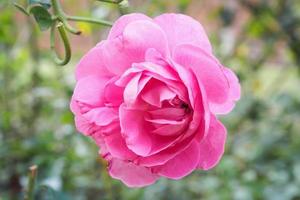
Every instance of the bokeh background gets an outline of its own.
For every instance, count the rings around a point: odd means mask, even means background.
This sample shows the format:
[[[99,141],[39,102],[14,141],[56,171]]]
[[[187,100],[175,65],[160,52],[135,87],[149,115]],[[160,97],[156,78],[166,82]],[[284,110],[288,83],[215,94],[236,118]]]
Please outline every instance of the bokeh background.
[[[218,166],[209,171],[196,171],[180,181],[162,179],[152,186],[140,189],[128,188],[118,181],[109,177],[106,171],[106,164],[97,154],[98,149],[92,141],[75,130],[72,115],[69,109],[69,102],[74,84],[74,69],[81,56],[107,35],[108,28],[102,26],[79,23],[73,24],[83,31],[82,36],[71,36],[73,55],[71,63],[63,67],[55,65],[49,51],[49,32],[39,32],[35,23],[12,6],[11,1],[1,0],[0,5],[0,158],[0,200],[22,199],[27,182],[28,167],[34,164],[38,165],[38,173],[35,199],[60,200],[113,200],[117,199],[144,200],[160,199],[167,200],[199,199],[212,200],[247,200],[256,199],[279,200],[296,200],[300,198],[300,0],[134,0],[129,0],[131,12],[142,12],[154,17],[164,12],[180,12],[190,15],[201,22],[208,33],[216,54],[223,64],[231,68],[238,74],[242,87],[242,97],[231,114],[220,119],[228,129],[228,137],[225,154]],[[84,0],[63,0],[63,6],[67,13],[108,19],[114,21],[120,14],[118,6]],[[58,50],[62,48],[58,41]]]

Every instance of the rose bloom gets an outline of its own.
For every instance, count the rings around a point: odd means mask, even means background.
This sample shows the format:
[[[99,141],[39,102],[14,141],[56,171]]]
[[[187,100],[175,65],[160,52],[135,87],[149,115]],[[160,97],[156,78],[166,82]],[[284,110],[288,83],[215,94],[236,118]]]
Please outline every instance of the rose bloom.
[[[152,184],[161,177],[166,177],[172,179],[180,179],[197,169],[206,170],[210,169],[218,163],[224,151],[226,136],[226,129],[216,117],[217,114],[227,114],[232,110],[236,102],[240,97],[240,86],[236,75],[229,69],[222,66],[212,53],[212,47],[202,26],[195,20],[188,16],[180,14],[164,14],[152,19],[142,14],[135,13],[123,16],[115,22],[106,40],[100,42],[82,58],[76,69],[76,78],[77,82],[71,101],[71,109],[75,116],[75,121],[77,129],[84,134],[92,138],[100,148],[100,154],[108,163],[108,171],[112,177],[120,180],[130,187],[140,187]]]

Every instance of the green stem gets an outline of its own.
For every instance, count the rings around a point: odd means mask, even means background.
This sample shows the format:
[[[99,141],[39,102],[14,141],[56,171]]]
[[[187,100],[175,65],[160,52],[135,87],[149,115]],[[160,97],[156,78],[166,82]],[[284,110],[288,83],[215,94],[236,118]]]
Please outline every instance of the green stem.
[[[66,14],[65,14],[59,1],[57,0],[51,0],[52,5],[53,9],[53,12],[57,19],[63,23],[66,29],[67,30],[72,33],[78,35],[82,34],[80,33],[82,32],[72,27],[68,22],[66,18]]]
[[[34,194],[34,189],[35,183],[37,172],[37,167],[38,166],[34,165],[29,168],[30,172],[29,170],[29,176],[28,174],[29,178],[28,187],[25,195],[24,200],[33,200]]]
[[[86,17],[72,16],[66,16],[66,20],[67,19],[71,21],[78,21],[91,23],[107,26],[112,26],[112,23],[107,21],[98,19],[94,19]]]
[[[21,11],[23,13],[28,16],[30,16],[30,15],[25,8],[21,5],[15,2],[13,3],[15,7]]]
[[[51,27],[50,40],[50,46],[54,56],[55,60],[55,62],[59,65],[65,65],[70,61],[71,55],[71,49],[70,44],[68,39],[67,34],[65,30],[64,26],[65,25],[61,22],[60,21],[56,27],[58,29],[59,33],[64,45],[65,55],[64,59],[59,58],[58,54],[57,53],[55,47],[55,26],[53,26]]]
[[[59,15],[62,11],[62,8],[60,4],[57,0],[51,0],[53,11],[53,12],[55,15]]]
[[[71,56],[71,49],[70,44],[66,31],[70,32],[70,33],[78,35],[82,32],[76,29],[77,28],[72,27],[69,21],[77,21],[97,24],[107,26],[112,26],[112,23],[108,21],[99,19],[95,19],[87,17],[74,16],[70,16],[65,13],[64,12],[61,4],[59,0],[51,0],[52,10],[53,16],[52,14],[51,18],[54,22],[54,24],[51,28],[50,37],[50,44],[51,50],[53,53],[55,60],[55,62],[59,65],[63,65],[67,64],[70,60]],[[65,55],[63,59],[60,58],[55,47],[55,28],[57,28],[64,45]],[[121,0],[97,0],[100,1],[110,3],[119,4],[125,1]],[[23,7],[18,4],[15,4],[16,7],[23,12],[28,15],[29,13]],[[55,26],[56,23],[58,23],[56,27]]]
[[[63,24],[67,31],[68,31],[73,34],[78,35],[82,34],[80,33],[82,32],[72,27],[68,22],[64,13],[61,13],[61,17],[60,15],[58,18]]]

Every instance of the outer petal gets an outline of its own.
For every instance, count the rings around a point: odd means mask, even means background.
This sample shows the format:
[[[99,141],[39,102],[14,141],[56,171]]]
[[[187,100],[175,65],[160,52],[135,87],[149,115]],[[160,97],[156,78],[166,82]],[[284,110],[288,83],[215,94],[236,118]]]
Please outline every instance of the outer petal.
[[[190,145],[190,146],[183,151],[175,157],[170,160],[165,164],[154,169],[158,171],[158,174],[172,179],[179,179],[189,174],[194,170],[196,169],[198,163],[199,157],[199,143],[194,140]]]
[[[204,170],[208,170],[212,168],[218,163],[222,156],[224,152],[225,145],[226,139],[226,129],[221,122],[219,122],[212,114],[211,119],[210,126],[208,135],[201,141],[200,146],[200,156],[198,166],[199,168]]]
[[[103,107],[98,107],[100,108],[95,108],[91,110],[84,114],[83,113],[83,117],[87,119],[90,123],[94,123],[99,126],[104,126],[108,125],[112,122],[118,120],[118,112],[117,110],[113,108]]]
[[[100,128],[100,127],[90,123],[88,120],[83,117],[81,116],[83,115],[76,115],[75,118],[75,122],[76,128],[77,130],[85,135],[89,136],[94,134],[101,129]]]
[[[136,54],[132,51],[128,50],[124,45],[123,40],[124,39],[120,36],[112,40],[106,40],[102,48],[103,52],[103,62],[107,67],[109,71],[116,75],[120,75],[124,73],[127,69],[131,67],[132,63],[137,62],[142,62],[144,58],[140,57],[136,57]]]
[[[166,55],[168,52],[167,39],[165,34],[161,28],[157,25],[156,24],[146,20],[139,20],[141,21],[136,21],[129,24],[128,24],[124,30],[123,34],[125,46],[130,49],[135,49],[135,53],[137,57],[138,57],[142,56],[144,59],[146,51],[150,48],[153,48],[160,52],[162,55]]]
[[[130,149],[129,151],[128,147],[127,147],[123,137],[122,136],[119,129],[119,131],[117,132],[112,133],[104,138],[105,143],[108,150],[110,152],[113,157],[122,159],[127,160],[131,160],[137,157],[136,153],[135,155]]]
[[[199,46],[204,49],[208,52],[211,52],[212,50],[209,40],[202,26],[199,22],[188,16],[180,14],[164,14],[155,18],[154,20],[165,32],[167,36],[169,44],[170,50],[174,49],[177,45],[184,44],[193,44]]]
[[[109,169],[109,173],[112,177],[120,180],[129,187],[141,187],[153,184],[159,177],[155,174],[153,174],[149,168],[144,167],[136,165],[132,163],[122,161],[118,159],[112,159],[110,162]]]
[[[108,70],[117,75],[123,74],[127,69],[131,67],[133,63],[137,63],[145,61],[145,56],[146,52],[149,48],[153,48],[160,52],[163,55],[167,55],[169,51],[168,52],[167,40],[165,35],[162,29],[156,24],[146,20],[138,20],[128,24],[121,35],[113,39],[105,41],[103,45],[103,61]]]
[[[223,68],[224,73],[226,76],[229,83],[229,94],[226,103],[222,104],[212,104],[210,105],[211,111],[215,114],[226,114],[230,112],[234,107],[237,100],[238,102],[239,98],[240,100],[241,90],[238,78],[236,76],[233,71],[228,68]]]
[[[152,19],[145,15],[138,13],[130,13],[132,14],[124,15],[117,20],[114,24],[110,31],[108,38],[109,39],[113,39],[121,35],[123,32],[125,28],[129,23],[139,20],[147,20],[152,21]]]
[[[111,124],[107,127],[102,127],[101,132],[98,132],[92,136],[93,138],[96,142],[98,144],[104,143],[107,150],[111,155],[111,156],[115,158],[119,158],[125,160],[131,160],[138,156],[131,151],[130,151],[126,145],[124,139],[121,134],[119,122],[113,122],[115,123]],[[101,147],[103,146],[102,144]]]
[[[98,119],[97,115],[99,115],[100,111],[104,111],[103,108],[98,108],[104,105],[104,88],[109,79],[104,77],[99,77],[96,75],[92,75],[88,76],[82,78],[77,82],[71,101],[70,107],[75,116],[75,120],[76,128],[81,132],[86,135],[92,135],[101,128],[94,123],[97,121],[101,124],[104,122],[105,124],[117,118],[110,112],[109,113],[111,117],[105,119],[105,123],[104,120]]]
[[[230,89],[230,93],[229,95],[231,99],[236,101],[240,99],[240,96],[241,94],[239,81],[237,77],[233,71],[231,69],[227,68],[223,68],[228,81],[229,81]]]
[[[97,77],[102,77],[107,76],[105,77],[110,77],[113,75],[107,68],[103,61],[103,55],[101,47],[103,45],[102,41],[99,45],[100,46],[95,47],[92,49],[82,58],[77,66],[75,74],[77,80],[78,80],[87,76],[94,75],[99,76]]]
[[[223,103],[227,100],[229,91],[229,85],[225,75],[223,71],[223,68],[216,59],[209,54],[204,51],[200,48],[192,45],[181,45],[176,47],[173,53],[174,60],[180,65],[190,69],[194,72],[197,77],[203,84],[209,100],[209,103]]]
[[[81,79],[77,82],[72,98],[72,99],[81,103],[82,103],[94,106],[101,106],[104,102],[104,88],[109,79],[104,77],[99,77],[95,75],[91,75],[93,76],[88,76]]]

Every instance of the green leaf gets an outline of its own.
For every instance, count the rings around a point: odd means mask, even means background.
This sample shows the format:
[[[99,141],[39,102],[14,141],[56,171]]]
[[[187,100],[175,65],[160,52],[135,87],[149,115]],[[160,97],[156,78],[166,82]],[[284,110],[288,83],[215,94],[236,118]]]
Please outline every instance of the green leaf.
[[[48,11],[47,9],[42,6],[38,5],[35,6],[30,8],[30,12],[34,17],[39,26],[39,28],[43,31],[47,30],[48,29],[53,25],[54,21],[52,20],[51,15]]]
[[[51,7],[51,1],[49,0],[28,0],[29,7],[30,5],[39,4],[45,8],[48,9]]]

